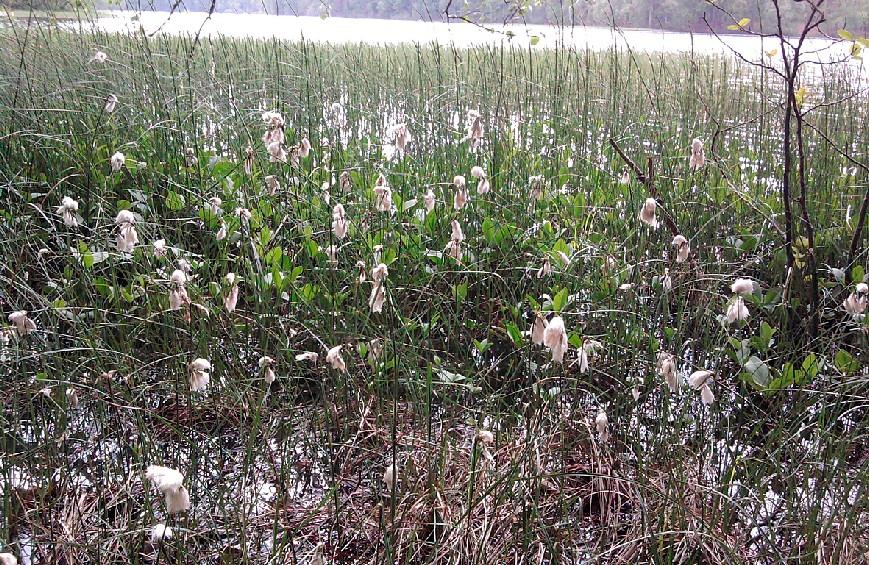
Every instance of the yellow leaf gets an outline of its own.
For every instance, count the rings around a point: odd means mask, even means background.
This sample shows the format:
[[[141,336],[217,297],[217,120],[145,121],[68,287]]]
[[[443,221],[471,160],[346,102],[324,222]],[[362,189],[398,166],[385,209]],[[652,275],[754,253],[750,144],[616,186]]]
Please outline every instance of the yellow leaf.
[[[530,38],[530,45],[533,46],[538,44],[540,40],[540,37],[536,35],[532,35]]]
[[[844,29],[840,29],[837,33],[841,39],[848,41],[853,41],[854,37],[851,33]]]
[[[766,52],[766,56],[770,58],[771,58],[775,57],[778,53],[778,51],[777,47]]]
[[[801,86],[795,93],[795,98],[798,108],[801,108],[805,100],[808,95],[808,91],[805,86]]]

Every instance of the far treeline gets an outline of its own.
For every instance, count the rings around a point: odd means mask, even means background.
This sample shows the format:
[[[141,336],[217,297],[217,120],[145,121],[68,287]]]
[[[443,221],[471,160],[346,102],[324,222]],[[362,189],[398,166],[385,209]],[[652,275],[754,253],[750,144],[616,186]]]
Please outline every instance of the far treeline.
[[[776,23],[772,0],[369,0],[365,1],[351,0],[0,0],[0,4],[16,10],[31,8],[39,10],[69,10],[82,3],[104,9],[210,11],[291,15],[426,20],[464,19],[476,23],[507,23],[551,24],[568,26],[591,25],[629,27],[699,32],[714,30],[718,32],[726,31],[734,22],[728,13],[738,19],[750,18],[752,31],[774,32]],[[869,30],[869,0],[827,0],[822,4],[826,22],[820,29],[834,37],[838,29],[847,29],[855,34],[866,35]],[[786,34],[796,34],[801,30],[808,11],[808,0],[779,0],[782,7],[782,26]],[[714,8],[713,2],[724,10]]]

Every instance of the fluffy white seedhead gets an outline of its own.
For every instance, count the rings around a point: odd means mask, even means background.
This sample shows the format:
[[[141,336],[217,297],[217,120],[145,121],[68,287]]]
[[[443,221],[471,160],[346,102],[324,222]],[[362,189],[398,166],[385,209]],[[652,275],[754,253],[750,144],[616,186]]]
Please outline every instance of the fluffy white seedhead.
[[[64,196],[60,206],[56,209],[56,213],[62,217],[64,224],[68,227],[77,227],[78,223],[77,212],[80,204],[75,200],[68,196]]]
[[[316,364],[319,358],[319,354],[315,352],[303,352],[295,356],[295,361],[310,361]]]
[[[675,356],[669,353],[663,351],[658,353],[657,360],[657,374],[664,378],[672,394],[673,393],[677,393],[679,384]]]
[[[704,145],[702,141],[695,138],[692,142],[691,151],[691,155],[689,159],[689,164],[692,170],[697,170],[705,165],[705,158]]]
[[[543,345],[545,332],[547,325],[546,319],[541,314],[537,313],[533,322],[531,332],[532,342],[536,345]]]
[[[188,366],[189,380],[190,389],[194,392],[203,392],[207,389],[210,379],[211,364],[208,360],[201,358],[197,358],[190,362]]]
[[[381,212],[390,212],[393,204],[391,188],[388,185],[385,184],[381,185],[375,186],[374,190],[375,196],[375,208]]]
[[[436,203],[435,196],[431,189],[428,189],[426,193],[423,196],[423,200],[425,209],[428,214],[433,211]]]
[[[469,200],[469,194],[466,188],[462,187],[463,188],[457,188],[454,194],[454,209],[458,211],[464,208]]]
[[[375,282],[369,299],[369,306],[373,314],[374,313],[381,313],[382,311],[386,296],[385,290],[382,282]]]
[[[606,412],[601,409],[597,414],[595,420],[595,425],[601,441],[605,441],[609,438],[608,422],[608,418]]]
[[[638,216],[640,221],[654,229],[658,227],[659,223],[656,218],[657,201],[653,198],[647,198],[642,206]]]
[[[479,180],[477,187],[477,193],[481,195],[486,194],[491,191],[490,184],[488,179],[484,177]]]
[[[754,289],[754,283],[750,279],[744,278],[738,278],[731,284],[731,289],[733,293],[743,295],[751,294]]]
[[[10,553],[0,553],[0,565],[18,565],[18,560],[14,555]]]
[[[738,321],[743,321],[749,318],[749,311],[742,297],[739,296],[730,301],[725,316],[727,324],[732,324]]]
[[[451,239],[460,242],[464,240],[464,235],[460,223],[455,218],[451,223]]]
[[[150,537],[150,543],[153,545],[158,545],[161,541],[171,539],[173,536],[173,530],[168,526],[163,523],[158,523],[151,528]]]
[[[471,172],[471,176],[478,179],[482,179],[482,178],[486,177],[486,175],[484,169],[480,166],[477,165],[472,167]]]
[[[334,369],[340,372],[347,372],[346,364],[341,354],[342,345],[338,345],[328,350],[326,360]]]
[[[684,236],[680,235],[676,235],[672,241],[672,245],[677,248],[677,257],[676,259],[677,263],[682,263],[686,261],[690,252],[690,248],[688,240]]]
[[[391,492],[394,488],[397,472],[395,465],[389,465],[385,470],[382,477],[382,481],[384,482],[387,490]]]
[[[490,445],[494,443],[495,436],[492,431],[482,429],[477,432],[477,437],[478,441],[479,441],[485,445]]]
[[[378,263],[372,270],[372,280],[376,282],[382,282],[387,278],[388,274],[388,269],[387,265],[383,263]]]
[[[710,370],[698,370],[691,373],[691,374],[688,378],[688,383],[691,388],[695,390],[698,390],[711,381],[714,374],[714,372]]]
[[[859,294],[855,292],[849,295],[843,302],[843,309],[856,320],[861,320],[865,314],[867,303],[867,298],[866,294]]]
[[[342,204],[338,203],[333,208],[332,216],[333,218],[332,227],[333,233],[337,239],[341,240],[345,238],[347,234],[349,226],[349,223],[346,218],[345,210]]]
[[[555,316],[549,322],[544,332],[544,345],[550,349],[552,354],[552,361],[556,363],[562,363],[564,355],[568,348],[568,339],[567,334],[563,320],[560,316]]]
[[[10,313],[8,317],[9,322],[15,326],[15,333],[19,336],[27,335],[36,330],[36,324],[30,319],[26,310],[21,310]]]
[[[190,504],[189,493],[182,483],[184,478],[180,472],[174,469],[155,465],[151,465],[146,470],[146,478],[153,483],[156,488],[164,495],[168,513],[172,514],[184,511],[190,509]]]
[[[119,151],[112,155],[110,161],[111,167],[113,172],[117,172],[121,170],[121,169],[125,163],[125,155]]]

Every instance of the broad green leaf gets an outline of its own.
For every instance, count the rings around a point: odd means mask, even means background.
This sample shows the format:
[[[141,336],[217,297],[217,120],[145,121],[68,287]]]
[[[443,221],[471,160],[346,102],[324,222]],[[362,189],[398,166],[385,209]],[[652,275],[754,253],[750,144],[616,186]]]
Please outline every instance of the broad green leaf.
[[[841,349],[834,355],[834,363],[838,370],[847,376],[855,374],[860,368],[860,363],[850,353],[843,349]]]
[[[762,360],[755,356],[751,356],[745,364],[743,368],[757,386],[764,389],[769,383],[769,368]]]
[[[523,341],[521,332],[515,324],[511,322],[506,322],[505,326],[505,330],[507,334],[510,338],[513,343],[516,347],[520,347],[523,345]]]
[[[185,200],[183,196],[171,190],[169,190],[166,197],[166,204],[167,208],[173,211],[181,210],[184,206]]]

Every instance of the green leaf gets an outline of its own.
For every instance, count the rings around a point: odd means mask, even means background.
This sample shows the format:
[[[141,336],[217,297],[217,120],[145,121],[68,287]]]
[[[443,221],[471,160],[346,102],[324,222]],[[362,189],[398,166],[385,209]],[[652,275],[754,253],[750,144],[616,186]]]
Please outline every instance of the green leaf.
[[[854,41],[854,36],[848,31],[844,29],[841,29],[837,31],[838,36],[842,39],[848,41]]]
[[[751,356],[745,364],[743,368],[747,374],[751,377],[752,381],[760,388],[766,388],[770,381],[769,374],[769,368],[762,360],[755,356]]]
[[[857,265],[852,269],[851,274],[851,278],[853,282],[858,283],[863,282],[865,275],[864,269],[861,265]]]
[[[552,300],[552,310],[559,313],[562,312],[567,303],[568,297],[568,292],[567,288],[563,288],[558,292],[556,293]]]
[[[166,204],[167,208],[173,211],[177,211],[182,209],[185,204],[185,200],[183,196],[171,190],[169,190],[166,197]]]
[[[820,367],[820,362],[814,353],[810,353],[804,360],[802,364],[802,369],[805,379],[801,379],[795,383],[797,384],[804,384],[813,380],[818,374]]]
[[[453,297],[455,301],[459,304],[463,302],[467,295],[468,287],[467,283],[461,283],[453,286]]]
[[[845,375],[848,376],[852,375],[858,372],[860,368],[860,364],[858,360],[853,357],[850,353],[843,349],[841,349],[834,355],[834,363],[838,370]]]
[[[507,334],[510,338],[515,346],[520,348],[523,344],[523,341],[521,332],[515,324],[511,322],[506,322],[505,326],[505,330]]]

